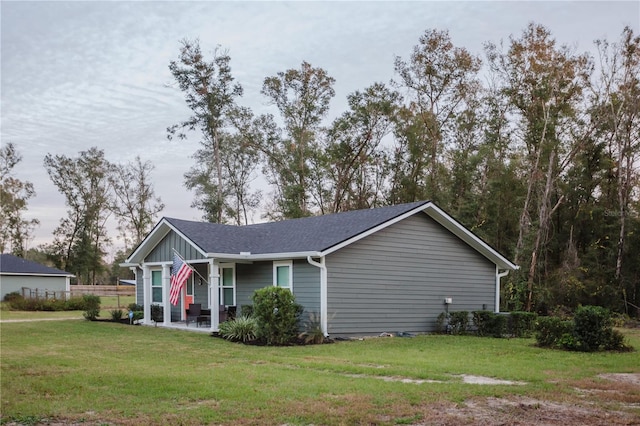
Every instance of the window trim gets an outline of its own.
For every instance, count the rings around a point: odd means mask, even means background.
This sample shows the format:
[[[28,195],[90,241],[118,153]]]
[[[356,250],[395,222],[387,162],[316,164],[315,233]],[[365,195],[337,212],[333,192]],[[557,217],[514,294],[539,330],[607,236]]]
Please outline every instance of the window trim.
[[[150,269],[151,293],[151,304],[163,305],[164,301],[163,275],[162,269]],[[154,301],[154,289],[160,289],[160,301]],[[160,274],[160,283],[155,286],[153,278],[156,272]]]
[[[236,274],[236,263],[222,263],[218,265],[219,271],[218,285],[219,303],[222,305],[224,301],[224,289],[232,288],[233,292],[233,303],[225,306],[236,306],[237,300]],[[232,286],[223,286],[223,269],[232,269]]]
[[[292,259],[287,261],[273,261],[273,286],[280,287],[288,289],[293,293],[293,263]],[[278,267],[282,267],[286,265],[289,269],[289,287],[283,287],[278,285],[277,276]]]

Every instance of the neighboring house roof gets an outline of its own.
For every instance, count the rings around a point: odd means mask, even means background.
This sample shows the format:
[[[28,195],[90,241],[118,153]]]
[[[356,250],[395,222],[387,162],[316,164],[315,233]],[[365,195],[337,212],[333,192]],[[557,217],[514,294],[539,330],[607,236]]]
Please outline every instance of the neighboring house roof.
[[[21,275],[44,276],[66,276],[73,277],[74,275],[56,268],[49,267],[45,265],[18,257],[11,254],[0,254],[0,273],[4,275]]]
[[[422,211],[444,226],[500,267],[506,269],[518,268],[483,241],[429,201],[416,202],[372,209],[359,210],[283,221],[240,226],[191,221],[165,217],[154,228],[149,235],[134,251],[126,261],[132,263],[141,262],[148,250],[158,244],[171,229],[190,242],[206,257],[259,259],[298,255],[303,256],[321,256],[326,255],[407,217]]]

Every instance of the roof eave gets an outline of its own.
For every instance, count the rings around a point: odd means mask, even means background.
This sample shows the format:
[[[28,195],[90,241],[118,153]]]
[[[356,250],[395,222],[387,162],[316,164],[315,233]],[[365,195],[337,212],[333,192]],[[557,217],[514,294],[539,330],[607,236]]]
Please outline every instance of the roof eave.
[[[254,254],[250,253],[206,253],[207,258],[231,260],[245,260],[249,261],[268,260],[278,260],[302,258],[306,258],[309,256],[314,257],[318,257],[322,256],[322,253],[317,251],[303,251],[301,252],[292,252],[270,253],[258,253]]]
[[[53,273],[47,274],[49,273],[32,273],[26,272],[22,273],[16,272],[6,272],[2,271],[4,272],[0,272],[0,275],[22,276],[30,276],[51,277],[75,277],[75,275],[67,273],[61,273],[59,274]]]

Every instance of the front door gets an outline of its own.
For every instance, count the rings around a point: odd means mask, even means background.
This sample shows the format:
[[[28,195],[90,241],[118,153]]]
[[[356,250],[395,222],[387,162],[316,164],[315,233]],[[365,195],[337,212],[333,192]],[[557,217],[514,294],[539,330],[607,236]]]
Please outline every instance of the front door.
[[[185,317],[186,319],[186,310],[188,309],[189,305],[190,304],[194,303],[194,280],[193,273],[188,279],[185,285],[186,289],[186,296],[184,300]]]

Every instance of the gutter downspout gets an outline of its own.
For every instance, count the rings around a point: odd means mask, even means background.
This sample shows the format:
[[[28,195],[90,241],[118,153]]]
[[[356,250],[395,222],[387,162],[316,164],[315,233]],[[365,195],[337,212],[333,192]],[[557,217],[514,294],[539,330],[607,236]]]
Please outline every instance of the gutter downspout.
[[[320,257],[320,262],[317,262],[312,259],[311,256],[307,256],[307,262],[311,265],[316,267],[320,269],[320,308],[321,326],[325,337],[328,337],[327,310],[327,268],[325,262],[325,257],[323,256]]]
[[[495,307],[494,311],[495,313],[499,313],[500,300],[500,280],[501,278],[506,276],[510,273],[508,269],[501,273],[499,273],[499,269],[497,264],[496,266],[496,277],[495,298]]]

